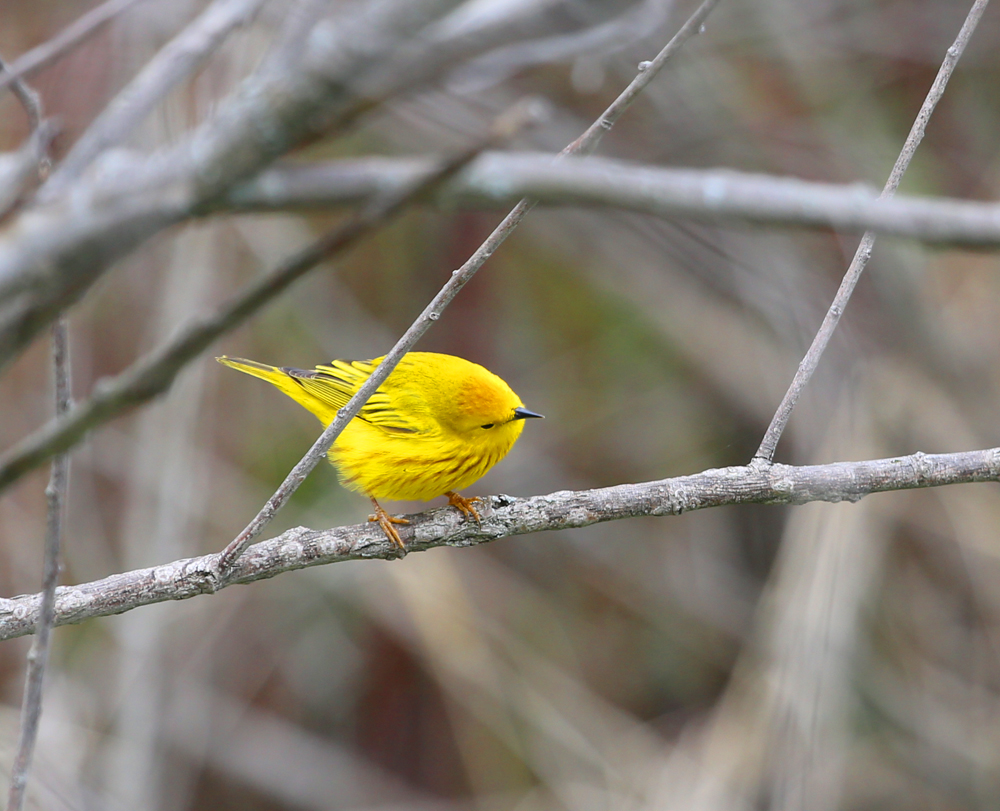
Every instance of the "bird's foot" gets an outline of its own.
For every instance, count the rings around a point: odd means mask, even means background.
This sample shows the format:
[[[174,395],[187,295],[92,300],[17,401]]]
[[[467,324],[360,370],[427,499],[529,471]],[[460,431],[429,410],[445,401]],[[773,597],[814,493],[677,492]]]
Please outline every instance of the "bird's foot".
[[[394,525],[406,525],[411,524],[409,520],[392,516],[385,511],[378,503],[374,497],[370,497],[375,513],[367,518],[371,522],[377,522],[391,543],[398,548],[401,552],[405,553],[405,545]]]
[[[479,525],[481,525],[481,518],[480,514],[473,504],[475,502],[483,500],[478,497],[468,499],[453,491],[448,491],[444,494],[448,497],[450,505],[456,508],[461,512],[465,519],[473,519]]]

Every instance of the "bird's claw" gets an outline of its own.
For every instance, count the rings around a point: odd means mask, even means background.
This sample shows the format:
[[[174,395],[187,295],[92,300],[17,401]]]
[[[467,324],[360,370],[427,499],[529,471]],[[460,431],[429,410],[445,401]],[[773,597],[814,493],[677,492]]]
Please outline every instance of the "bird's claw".
[[[465,519],[474,519],[478,526],[481,526],[481,515],[475,507],[473,502],[482,501],[479,497],[468,499],[453,491],[448,491],[444,494],[449,498],[449,504],[457,509],[461,512]]]
[[[385,534],[389,541],[403,553],[406,551],[405,544],[394,525],[407,525],[411,523],[408,519],[400,518],[392,516],[385,511],[374,499],[371,498],[375,513],[369,516],[368,521],[377,523]]]

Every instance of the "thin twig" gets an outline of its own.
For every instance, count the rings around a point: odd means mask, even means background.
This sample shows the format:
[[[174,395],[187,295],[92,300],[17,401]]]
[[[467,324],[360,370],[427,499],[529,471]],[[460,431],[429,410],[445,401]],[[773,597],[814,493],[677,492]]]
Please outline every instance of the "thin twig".
[[[874,232],[868,231],[864,235],[831,305],[809,349],[803,359],[763,438],[753,460],[769,462],[773,459],[777,445],[804,387],[808,384],[864,270],[871,256],[876,237]],[[930,116],[942,96],[953,71],[981,17],[989,0],[975,0],[956,40],[948,50],[936,77],[921,107],[882,192],[881,198],[892,197],[916,150],[923,137]]]
[[[439,317],[452,300],[520,223],[536,203],[526,197],[516,205],[463,265],[452,273],[449,279],[383,359],[379,365],[296,465],[254,518],[221,552],[219,576],[222,580],[229,576],[234,564],[308,475],[325,456],[335,440],[406,354]],[[706,0],[703,4],[661,51],[652,62],[643,64],[639,75],[603,114],[593,126],[561,152],[560,156],[574,155],[595,148],[600,139],[598,132],[590,133],[596,125],[601,133],[610,129],[625,111],[686,40],[700,29],[701,22],[718,0]]]
[[[298,253],[264,275],[209,317],[191,321],[173,340],[142,358],[114,379],[98,382],[91,397],[74,408],[66,415],[50,422],[0,456],[0,490],[53,456],[70,448],[89,431],[127,409],[149,400],[167,389],[184,366],[219,337],[244,321],[319,263],[342,253],[391,219],[397,213],[458,171],[492,142],[491,138],[439,164],[405,188],[388,193],[342,225],[332,230]]]
[[[855,502],[872,493],[1000,480],[1000,448],[948,454],[916,454],[892,458],[808,466],[753,465],[708,470],[689,476],[582,491],[563,491],[523,498],[498,495],[484,498],[480,524],[465,521],[457,511],[444,507],[409,516],[411,525],[400,528],[409,550],[420,551],[442,546],[467,547],[517,535],[590,526],[597,523],[643,516],[665,516],[729,505],[754,503],[800,505],[812,502]],[[57,589],[56,625],[75,623],[95,617],[123,613],[152,603],[186,599],[237,583],[249,583],[301,568],[359,559],[396,559],[398,551],[380,530],[369,522],[321,531],[299,527],[254,545],[235,563],[228,580],[218,582],[219,553],[117,574],[97,581]],[[38,613],[39,595],[26,595],[0,600],[0,640],[32,634]]]
[[[10,81],[11,90],[24,108],[28,118],[31,131],[35,132],[41,124],[43,117],[41,98],[37,92],[27,85],[23,79],[15,75]],[[4,60],[0,58],[0,79],[12,74],[10,66]]]
[[[234,30],[251,23],[265,0],[216,0],[170,42],[159,51],[142,70],[116,97],[80,137],[45,187],[42,199],[50,199],[81,174],[92,161],[104,151],[122,141],[171,89],[193,74]]]
[[[724,169],[684,169],[646,165],[604,157],[568,158],[553,162],[550,153],[487,152],[435,193],[432,202],[450,211],[458,207],[492,209],[529,196],[542,206],[606,206],[662,217],[690,217],[717,222],[747,222],[826,227],[848,232],[868,230],[934,243],[1000,245],[1000,204],[947,198],[905,197],[881,198],[877,190],[853,184],[831,184]],[[366,204],[387,190],[402,187],[431,166],[429,159],[368,157],[325,161],[278,164],[217,200],[217,212],[243,212],[335,209]]]
[[[10,73],[0,77],[0,90],[12,84],[21,78],[32,74],[54,62],[98,31],[102,26],[140,0],[106,0],[106,2],[84,14],[53,37],[20,57],[10,65]]]
[[[656,76],[679,49],[694,35],[701,32],[704,22],[719,0],[705,0],[653,60],[639,64],[640,71],[630,84],[593,124],[580,136],[562,151],[561,155],[589,155],[593,153],[604,136],[627,110],[642,91]]]
[[[46,489],[47,513],[42,591],[35,628],[35,639],[28,655],[19,738],[11,773],[7,811],[18,811],[22,808],[41,715],[44,674],[48,658],[51,630],[55,621],[55,598],[60,566],[59,562],[69,470],[68,454],[60,454],[53,459],[50,480]],[[53,347],[52,353],[55,387],[56,415],[65,415],[71,408],[71,381],[69,359],[68,331],[65,316],[61,316],[53,325],[52,335]]]

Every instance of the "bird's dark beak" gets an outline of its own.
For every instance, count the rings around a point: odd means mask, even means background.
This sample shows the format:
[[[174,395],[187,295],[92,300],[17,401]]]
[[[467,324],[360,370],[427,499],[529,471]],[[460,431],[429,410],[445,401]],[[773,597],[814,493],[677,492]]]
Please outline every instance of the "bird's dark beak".
[[[544,415],[539,414],[522,407],[518,407],[514,409],[514,419],[540,418],[544,418]]]

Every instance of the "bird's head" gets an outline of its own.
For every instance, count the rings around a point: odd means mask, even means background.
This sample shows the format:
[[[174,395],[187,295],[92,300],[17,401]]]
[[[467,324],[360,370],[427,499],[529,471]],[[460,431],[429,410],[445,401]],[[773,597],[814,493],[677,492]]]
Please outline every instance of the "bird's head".
[[[520,436],[525,418],[542,418],[542,415],[526,409],[520,399],[503,380],[482,367],[471,365],[471,373],[467,372],[457,387],[450,420],[452,429],[475,442],[510,446]]]

